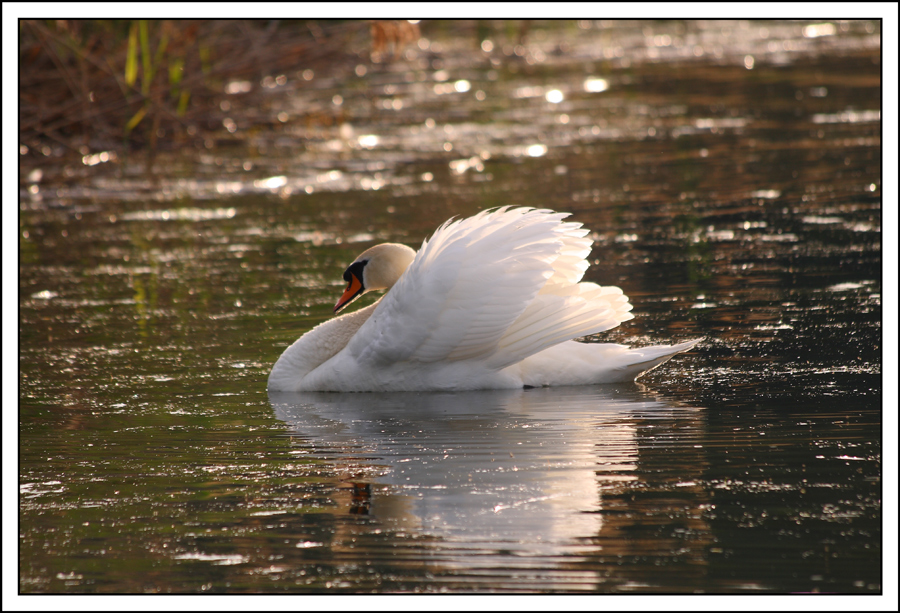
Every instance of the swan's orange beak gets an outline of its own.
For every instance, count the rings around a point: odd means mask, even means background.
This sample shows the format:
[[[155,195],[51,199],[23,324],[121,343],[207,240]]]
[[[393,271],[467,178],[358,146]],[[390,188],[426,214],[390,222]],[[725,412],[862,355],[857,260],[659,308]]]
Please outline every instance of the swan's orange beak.
[[[352,301],[363,292],[363,285],[356,275],[351,274],[347,289],[344,292],[334,307],[334,313],[336,313]]]

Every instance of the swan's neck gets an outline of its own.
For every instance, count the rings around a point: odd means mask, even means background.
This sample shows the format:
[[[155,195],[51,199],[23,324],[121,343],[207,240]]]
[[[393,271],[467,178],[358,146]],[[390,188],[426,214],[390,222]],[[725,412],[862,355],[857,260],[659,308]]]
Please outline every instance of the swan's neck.
[[[270,374],[268,387],[290,392],[308,374],[342,350],[358,330],[372,314],[378,303],[377,302],[359,310],[334,318],[320,324],[299,338],[284,352],[274,366]]]

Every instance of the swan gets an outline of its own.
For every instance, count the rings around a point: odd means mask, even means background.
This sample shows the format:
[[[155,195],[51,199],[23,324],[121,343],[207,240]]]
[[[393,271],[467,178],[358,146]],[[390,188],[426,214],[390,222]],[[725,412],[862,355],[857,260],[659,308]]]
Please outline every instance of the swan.
[[[376,391],[448,391],[594,384],[630,381],[702,340],[633,349],[623,345],[579,342],[572,339],[605,331],[633,318],[631,305],[621,289],[582,281],[592,243],[581,223],[561,221],[570,214],[523,207],[503,207],[443,223],[418,251],[398,243],[380,244],[365,250],[342,275],[347,287],[333,309],[336,314],[361,295],[374,290],[388,290],[376,303],[321,323],[289,346],[275,363],[268,379],[268,390],[353,392]]]

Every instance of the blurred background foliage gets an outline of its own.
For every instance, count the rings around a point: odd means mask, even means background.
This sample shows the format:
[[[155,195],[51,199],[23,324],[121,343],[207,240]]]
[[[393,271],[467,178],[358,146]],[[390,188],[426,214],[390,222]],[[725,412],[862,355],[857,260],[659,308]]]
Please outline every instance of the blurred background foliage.
[[[290,70],[316,69],[324,65],[352,68],[361,58],[376,62],[389,59],[420,36],[417,24],[403,21],[219,20],[22,20],[19,29],[19,110],[20,144],[36,154],[48,147],[86,156],[89,151],[174,148],[203,130],[221,127],[222,118],[213,100],[225,93],[230,82],[248,81],[247,94],[262,77]],[[240,105],[241,95],[231,95],[229,100]]]

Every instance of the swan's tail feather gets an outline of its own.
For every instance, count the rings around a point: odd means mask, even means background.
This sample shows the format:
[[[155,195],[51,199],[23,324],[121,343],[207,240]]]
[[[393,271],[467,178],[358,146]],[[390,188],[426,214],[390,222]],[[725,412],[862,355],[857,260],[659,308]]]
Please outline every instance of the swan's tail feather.
[[[510,366],[523,381],[526,386],[537,387],[548,385],[578,385],[629,382],[658,366],[679,353],[689,350],[703,339],[695,339],[675,345],[660,345],[633,349],[623,345],[604,343],[590,343],[571,341],[558,344],[527,358],[518,364]]]
[[[675,345],[662,345],[630,349],[622,354],[622,362],[614,369],[621,377],[608,382],[631,381],[657,367],[676,355],[692,348],[703,339],[698,338]]]

